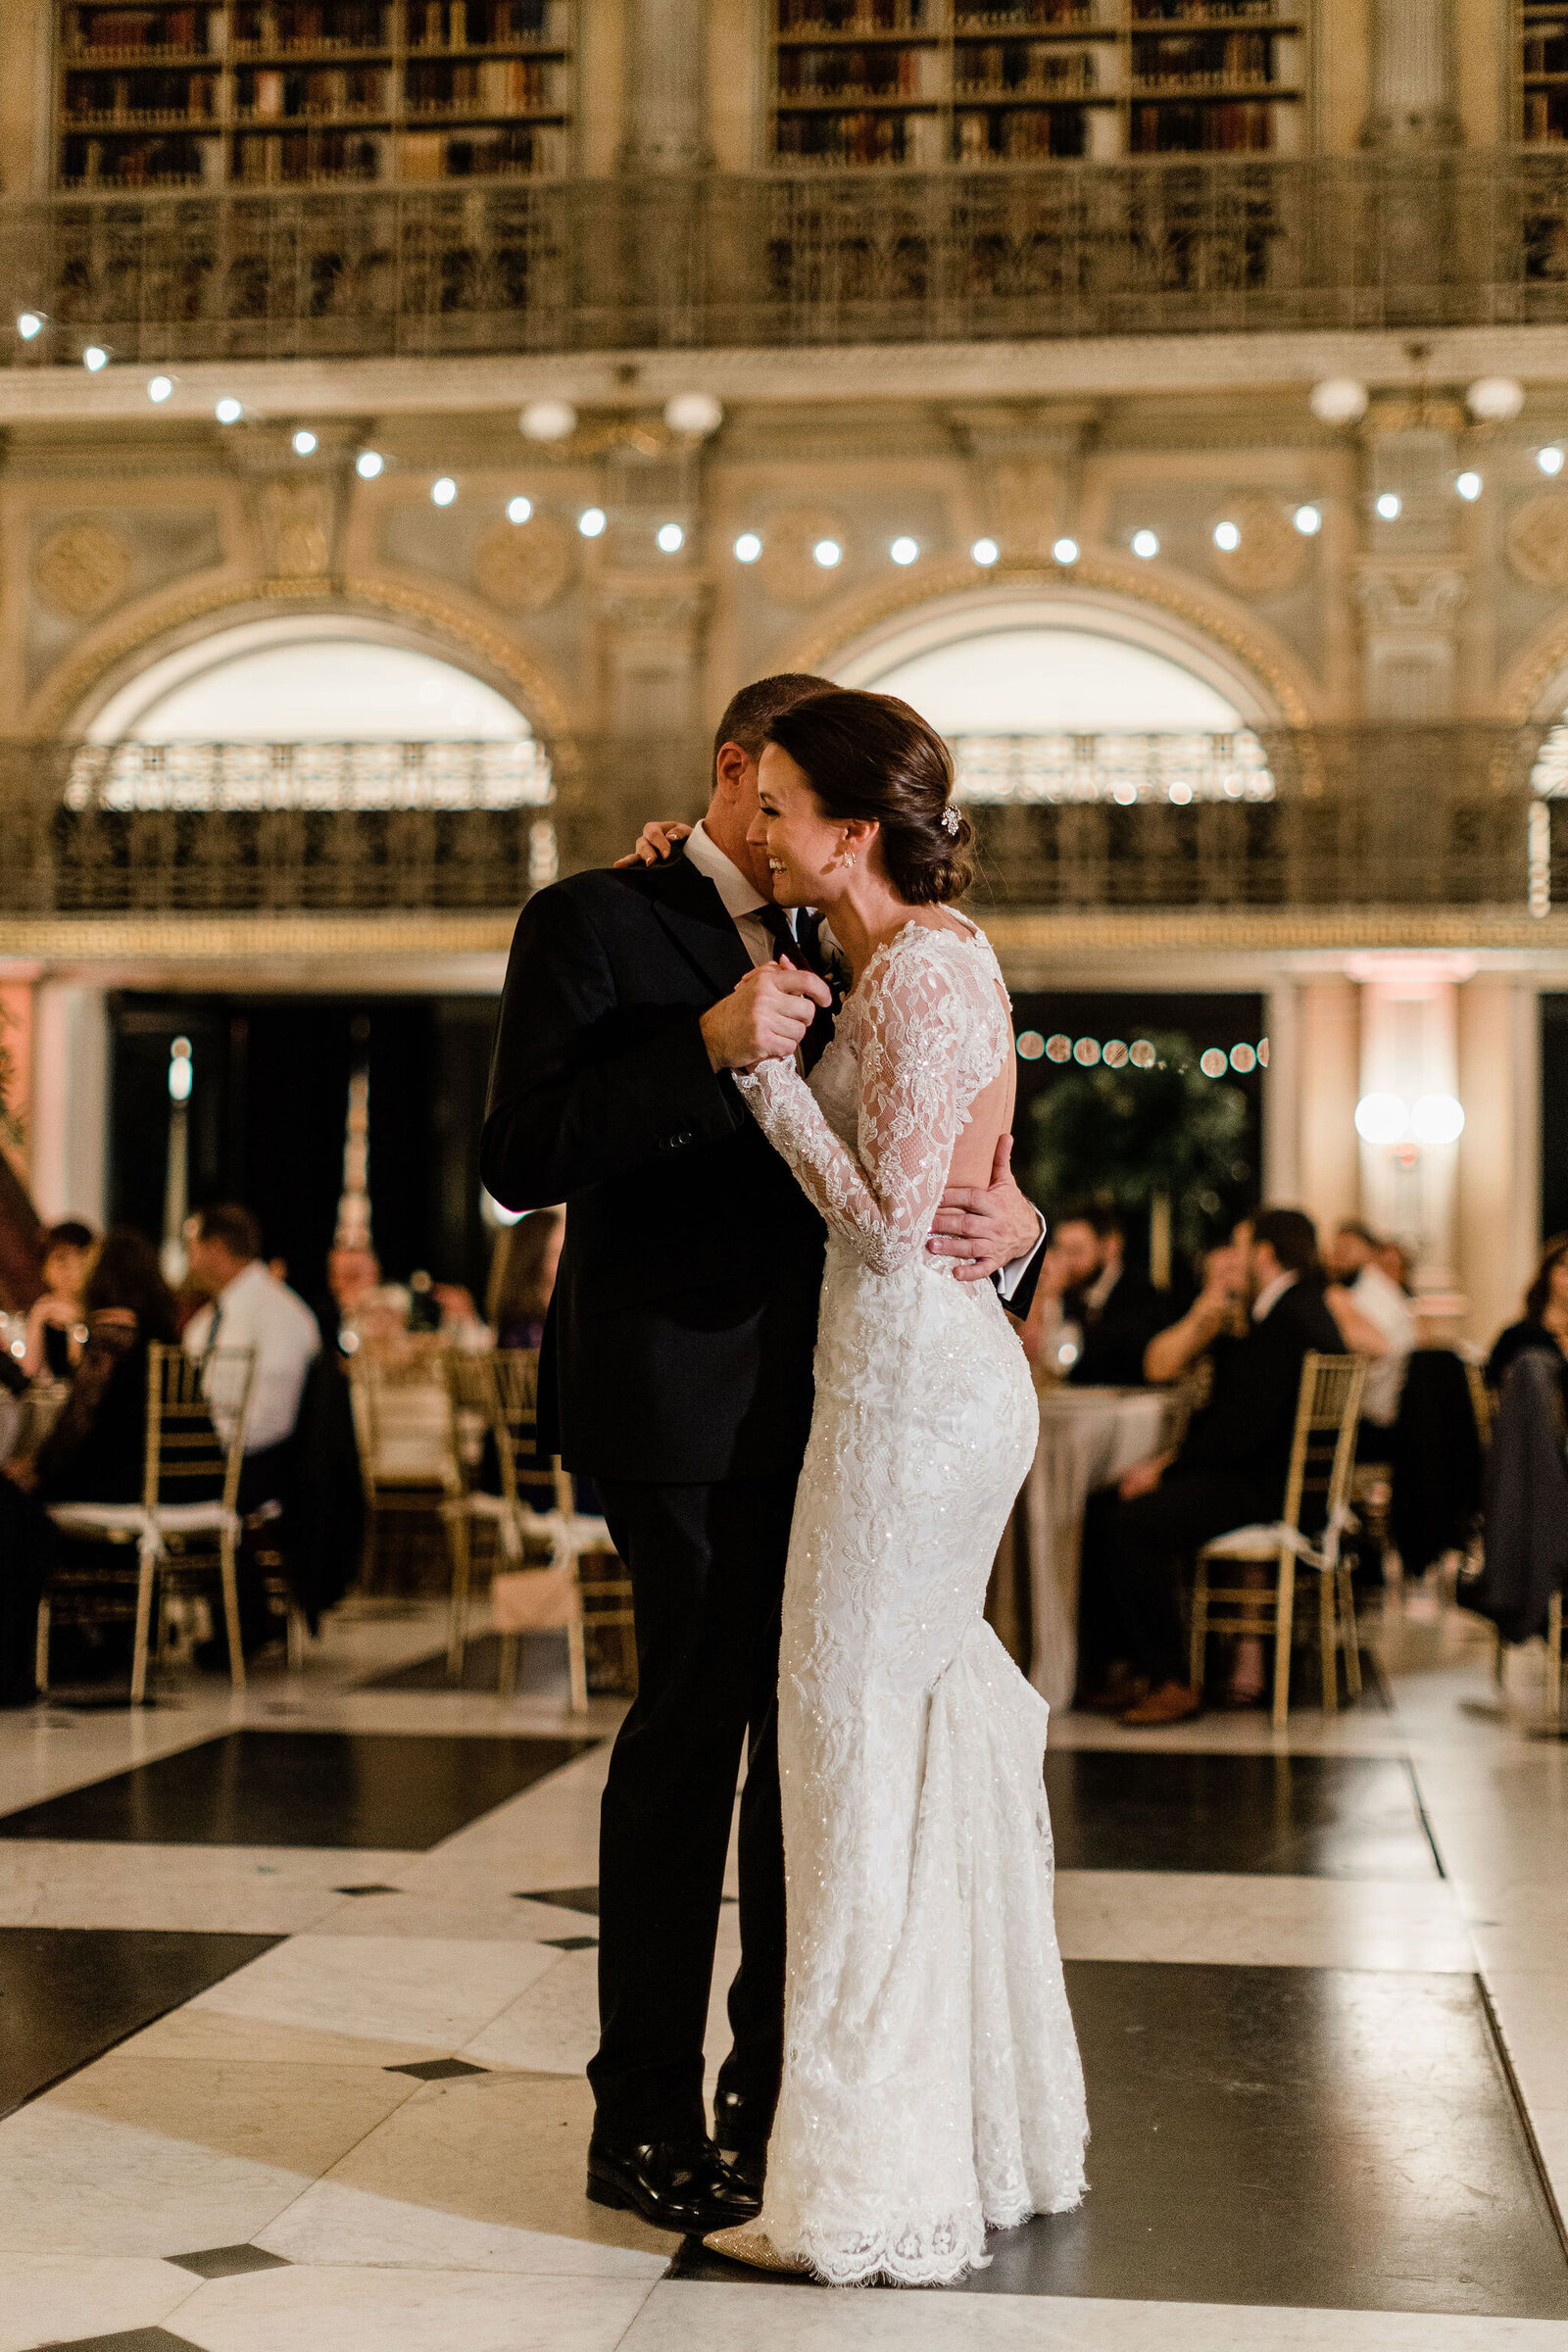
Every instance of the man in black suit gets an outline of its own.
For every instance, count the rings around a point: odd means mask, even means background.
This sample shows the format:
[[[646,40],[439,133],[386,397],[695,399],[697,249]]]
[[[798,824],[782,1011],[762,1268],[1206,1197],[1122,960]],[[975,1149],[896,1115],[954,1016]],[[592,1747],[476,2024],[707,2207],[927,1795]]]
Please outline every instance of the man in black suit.
[[[1174,1319],[1172,1299],[1146,1276],[1125,1267],[1125,1233],[1118,1213],[1102,1203],[1065,1207],[1054,1221],[1050,1247],[1042,1266],[1040,1290],[1058,1286],[1062,1319],[1079,1324],[1083,1343],[1066,1378],[1074,1386],[1144,1386],[1144,1353],[1150,1340]]]
[[[1179,1606],[1180,1572],[1205,1542],[1235,1527],[1276,1520],[1284,1503],[1303,1358],[1309,1350],[1342,1355],[1345,1344],[1323,1296],[1315,1228],[1303,1211],[1265,1207],[1237,1236],[1246,1252],[1248,1320],[1243,1337],[1210,1334],[1214,1374],[1208,1402],[1195,1414],[1178,1450],[1136,1466],[1120,1480],[1118,1502],[1098,1522],[1093,1551],[1086,1542],[1085,1576],[1100,1580],[1119,1630],[1119,1653],[1134,1664],[1137,1677],[1123,1692],[1108,1691],[1098,1703],[1133,1726],[1158,1726],[1199,1714],[1202,1693],[1189,1685]]]
[[[516,927],[498,1032],[480,1166],[491,1196],[516,1210],[566,1201],[566,1234],[541,1358],[541,1423],[546,1443],[598,1483],[611,1532],[633,1585],[640,1690],[615,1742],[602,1811],[600,1912],[601,2044],[589,2071],[597,2105],[587,2193],[685,2232],[720,2227],[755,2214],[782,2057],[784,1912],[775,1719],[780,1600],[793,1499],[812,1408],[811,1363],[824,1247],[822,1221],[748,1114],[728,1072],[798,1051],[808,1067],[828,1038],[833,999],[811,925],[773,905],[764,852],[747,841],[757,810],[757,762],[770,719],[827,682],[794,674],[743,689],[720,723],[709,813],[668,861],[576,874],[531,898]],[[968,1259],[965,1278],[982,1278],[1033,1255],[1043,1229],[1000,1158],[991,1190],[949,1194],[932,1248]],[[742,1750],[748,1763],[738,1833],[742,1964],[728,1994],[733,2046],[719,2078],[716,2147],[702,2112],[703,2046],[725,1860]]]

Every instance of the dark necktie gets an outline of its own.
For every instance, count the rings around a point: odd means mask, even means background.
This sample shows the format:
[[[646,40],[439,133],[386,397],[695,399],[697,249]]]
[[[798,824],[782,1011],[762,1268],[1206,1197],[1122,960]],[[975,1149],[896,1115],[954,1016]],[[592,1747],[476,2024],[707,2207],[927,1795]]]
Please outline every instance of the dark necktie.
[[[795,931],[783,909],[775,905],[765,905],[757,910],[758,918],[768,935],[776,957],[787,958],[799,965],[801,960],[799,944]]]

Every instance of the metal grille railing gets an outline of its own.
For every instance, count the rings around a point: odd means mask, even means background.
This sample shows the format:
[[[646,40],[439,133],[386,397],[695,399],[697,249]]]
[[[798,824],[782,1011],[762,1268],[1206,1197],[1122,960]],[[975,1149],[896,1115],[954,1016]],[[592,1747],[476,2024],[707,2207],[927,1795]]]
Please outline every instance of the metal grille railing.
[[[14,365],[69,360],[95,339],[117,360],[168,364],[222,359],[906,343],[1251,329],[1409,328],[1568,319],[1568,154],[1498,150],[1386,157],[1167,157],[984,171],[760,174],[246,193],[109,192],[0,204],[0,304],[38,311],[46,324],[34,341],[0,347]]]
[[[645,816],[697,813],[707,771],[707,747],[688,739],[601,736],[558,741],[534,777],[534,796],[486,801],[480,746],[421,746],[395,764],[386,746],[120,746],[0,741],[0,913],[511,908],[558,873],[610,862],[630,847]],[[1568,824],[1557,818],[1556,767],[1543,753],[1545,729],[1462,726],[1258,730],[1249,736],[977,738],[955,746],[977,833],[981,903],[1061,907],[1493,907],[1544,915],[1568,903]],[[378,762],[386,789],[377,804],[365,779]],[[451,779],[468,763],[472,788],[464,800]]]

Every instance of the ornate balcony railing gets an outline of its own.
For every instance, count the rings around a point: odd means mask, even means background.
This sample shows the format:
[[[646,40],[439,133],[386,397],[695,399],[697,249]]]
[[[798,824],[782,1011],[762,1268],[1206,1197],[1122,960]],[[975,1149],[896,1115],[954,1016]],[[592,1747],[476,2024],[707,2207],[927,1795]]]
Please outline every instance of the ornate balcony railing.
[[[497,746],[156,746],[0,742],[0,916],[182,912],[511,909],[558,873],[609,862],[629,847],[644,817],[697,812],[709,755],[696,740],[577,737],[531,758],[526,791],[486,778]],[[1044,908],[1501,909],[1538,917],[1568,905],[1568,822],[1553,817],[1568,785],[1560,745],[1544,730],[1477,726],[1264,730],[1243,736],[975,738],[955,747],[978,839],[981,903]]]
[[[133,362],[905,343],[1260,329],[1417,328],[1568,320],[1568,154],[1500,150],[1389,157],[1167,157],[997,171],[681,177],[248,193],[108,190],[0,205],[0,301],[45,318],[42,334],[1,349],[17,365],[74,359],[89,339]]]

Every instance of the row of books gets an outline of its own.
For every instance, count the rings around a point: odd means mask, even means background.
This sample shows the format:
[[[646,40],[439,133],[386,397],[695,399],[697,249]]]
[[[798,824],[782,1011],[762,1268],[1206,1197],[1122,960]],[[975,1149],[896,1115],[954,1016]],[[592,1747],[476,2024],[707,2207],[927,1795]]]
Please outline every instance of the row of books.
[[[368,113],[388,112],[393,102],[393,76],[377,65],[286,74],[276,70],[242,71],[236,79],[236,107],[241,114],[265,119],[354,112]]]
[[[1559,23],[1537,25],[1528,30],[1522,44],[1522,71],[1525,76],[1568,73],[1568,18]]]
[[[405,0],[404,24],[398,24],[394,9],[375,0],[279,0],[277,5],[239,5],[230,14],[221,7],[77,8],[68,14],[62,47],[67,56],[88,51],[225,53],[228,48],[267,54],[313,48],[393,48],[401,34],[408,46],[438,48],[502,45],[510,42],[565,46],[569,30],[565,0]]]
[[[796,114],[779,116],[776,124],[776,151],[781,160],[807,162],[834,168],[890,167],[936,168],[943,161],[944,143],[941,120],[936,115],[850,112],[837,114]]]
[[[932,30],[939,13],[929,0],[777,0],[777,30],[782,34],[838,34],[868,35]]]
[[[990,95],[1001,99],[1098,91],[1103,94],[1119,87],[1120,55],[1114,50],[1102,54],[1091,48],[1079,49],[1038,47],[1031,51],[1009,51],[1004,59],[986,50],[959,61],[954,94],[959,99]]]
[[[1524,93],[1522,135],[1526,143],[1559,143],[1568,138],[1568,88]]]
[[[1116,152],[1116,120],[1102,110],[1055,108],[1039,112],[1016,108],[995,113],[964,112],[955,119],[955,154],[958,163],[974,165],[992,162],[1024,163],[1078,159],[1101,152]],[[1108,149],[1097,136],[1097,124],[1102,122],[1112,129]]]
[[[63,45],[66,56],[88,50],[111,50],[130,55],[143,51],[205,51],[210,48],[209,22],[216,12],[188,7],[162,10],[81,9],[66,26]]]
[[[277,69],[243,70],[237,77],[236,102],[239,113],[264,119],[348,112],[396,112],[400,102],[396,75],[390,69],[377,66],[288,72]],[[500,59],[470,64],[414,64],[405,69],[402,95],[412,110],[452,107],[505,114],[540,111],[558,104],[560,75],[537,60]]]
[[[936,99],[942,95],[947,81],[943,52],[931,47],[869,49],[836,47],[822,50],[781,50],[778,60],[778,85],[781,96],[797,97],[857,95]]]
[[[1134,38],[1133,63],[1134,74],[1147,79],[1211,79],[1217,81],[1296,81],[1300,66],[1300,43],[1297,34],[1261,31],[1193,32]]]
[[[538,61],[511,58],[465,64],[415,63],[406,70],[406,95],[411,108],[455,107],[500,113],[526,113],[561,107],[564,100],[564,75],[553,66]]]
[[[1298,107],[1260,101],[1229,101],[1205,105],[1134,105],[1130,117],[1130,147],[1134,154],[1268,152],[1287,154],[1298,151],[1302,116]]]
[[[554,128],[513,127],[481,135],[406,131],[401,133],[287,132],[242,136],[236,141],[235,179],[244,186],[268,186],[331,179],[387,180],[397,176],[415,181],[475,176],[554,176],[565,167],[563,134]]]
[[[214,74],[183,74],[164,70],[131,77],[107,73],[67,74],[63,110],[67,121],[79,121],[137,113],[169,117],[212,118],[217,112],[218,76]]]

